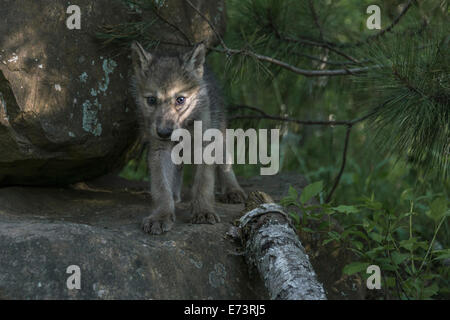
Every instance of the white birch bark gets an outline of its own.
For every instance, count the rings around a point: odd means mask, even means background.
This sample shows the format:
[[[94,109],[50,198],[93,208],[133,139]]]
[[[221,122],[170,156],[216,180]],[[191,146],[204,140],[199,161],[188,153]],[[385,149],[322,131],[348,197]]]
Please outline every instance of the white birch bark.
[[[264,203],[244,215],[240,220],[240,228],[245,250],[246,259],[248,264],[256,267],[261,276],[272,299],[289,300],[325,300],[326,296],[322,284],[318,280],[303,246],[297,236],[295,229],[291,224],[289,216],[284,212],[282,207],[274,203]]]

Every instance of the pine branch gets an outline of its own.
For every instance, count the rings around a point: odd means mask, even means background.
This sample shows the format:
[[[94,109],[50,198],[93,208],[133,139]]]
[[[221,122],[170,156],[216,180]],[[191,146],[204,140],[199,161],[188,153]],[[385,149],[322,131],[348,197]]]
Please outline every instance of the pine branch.
[[[361,62],[357,60],[357,59],[338,49],[337,50],[337,45],[329,42],[320,42],[308,39],[302,38],[298,38],[300,37],[295,38],[288,36],[283,35],[277,31],[275,33],[277,37],[281,40],[286,42],[311,46],[325,48],[351,61],[356,64],[361,64]]]
[[[185,0],[208,24],[218,38],[223,48],[224,49],[214,48],[209,48],[212,50],[217,52],[224,53],[228,56],[237,55],[242,55],[256,58],[257,60],[267,62],[278,66],[297,74],[309,77],[335,76],[346,75],[350,75],[367,72],[370,68],[366,67],[347,69],[348,68],[333,70],[308,70],[299,68],[280,60],[256,53],[252,51],[244,49],[232,49],[227,46],[220,35],[216,30],[214,26],[209,19],[196,8],[189,0]],[[354,62],[358,63],[357,60],[345,54],[341,53],[341,55]],[[338,49],[331,49],[329,50],[340,52]]]
[[[177,26],[173,24],[162,16],[163,15],[159,14],[158,10],[155,8],[152,12],[163,22],[172,28],[176,31],[181,35],[188,45],[193,46],[192,42],[191,41],[187,35]]]
[[[430,35],[425,35],[412,39],[396,38],[392,43],[376,46],[369,53],[371,59],[387,66],[379,72],[369,73],[358,79],[371,86],[371,90],[380,92],[372,97],[376,101],[386,101],[386,106],[378,111],[371,123],[381,147],[386,151],[401,157],[407,156],[408,162],[428,174],[438,175],[445,179],[450,171],[448,151],[450,147],[450,106],[448,56],[448,46],[445,33],[435,32]]]
[[[352,61],[340,61],[324,60],[318,57],[298,52],[289,52],[291,53],[298,56],[302,56],[311,60],[316,61],[317,61],[324,64],[340,66],[353,65],[360,65],[360,64],[369,62],[369,60],[363,60],[356,63]]]
[[[229,118],[230,121],[246,119],[259,120],[265,120],[263,119],[285,122],[289,122],[304,125],[332,126],[352,126],[367,119],[375,113],[375,110],[368,114],[360,118],[356,118],[351,120],[331,121],[323,120],[301,120],[289,117],[284,117],[271,115],[267,113],[261,109],[256,107],[244,105],[235,105],[228,109],[233,110],[245,109],[257,112],[260,114],[258,115],[240,115]]]
[[[274,58],[259,54],[249,50],[241,49],[241,50],[226,48],[228,49],[209,48],[212,50],[218,52],[227,54],[228,56],[235,55],[240,55],[247,56],[255,58],[260,61],[268,62],[269,63],[280,67],[297,74],[308,77],[336,76],[358,74],[367,72],[371,67],[348,68],[329,70],[314,70],[302,69],[280,60]]]
[[[220,42],[223,48],[227,48],[227,47],[224,41],[220,35],[220,34],[216,29],[209,19],[198,9],[194,6],[190,0],[185,0],[191,8],[195,10],[197,14],[205,20],[208,24],[213,32]]]
[[[339,172],[334,181],[334,183],[326,199],[326,202],[330,202],[334,193],[338,186],[346,166],[350,136],[353,126],[374,116],[385,104],[383,104],[362,117],[356,118],[351,120],[337,121],[304,120],[301,120],[288,117],[282,117],[270,115],[261,109],[256,107],[244,105],[236,105],[230,108],[231,110],[245,109],[257,112],[261,115],[257,116],[246,115],[242,116],[236,116],[229,119],[231,121],[241,119],[253,119],[260,120],[264,119],[288,122],[306,125],[336,126],[347,126],[346,135],[344,141],[344,147],[343,149],[341,166]]]
[[[319,31],[320,37],[320,39],[323,43],[324,40],[323,31],[323,29],[319,21],[319,19],[314,5],[313,0],[309,0],[309,5],[311,13],[313,17],[315,23]]]
[[[352,47],[357,47],[378,39],[382,37],[387,33],[391,32],[395,27],[401,20],[405,15],[411,7],[413,3],[416,0],[409,0],[408,2],[400,13],[389,26],[384,29],[381,30],[376,34],[369,36],[365,39],[357,42],[356,43],[344,44],[336,45],[341,48]]]
[[[331,190],[327,196],[326,201],[327,203],[331,201],[333,195],[338,186],[345,168],[346,164],[347,155],[349,143],[350,136],[352,128],[352,125],[348,125],[347,127],[345,139],[344,143],[344,147],[342,157],[342,161],[340,170],[336,178],[335,177],[335,181]]]
[[[401,75],[395,67],[393,67],[392,70],[394,77],[399,80],[401,84],[403,84],[410,92],[418,95],[422,98],[424,98],[428,100],[433,103],[444,105],[448,105],[449,103],[449,95],[436,96],[432,96],[428,95],[421,91],[412,84],[410,82],[407,78]]]

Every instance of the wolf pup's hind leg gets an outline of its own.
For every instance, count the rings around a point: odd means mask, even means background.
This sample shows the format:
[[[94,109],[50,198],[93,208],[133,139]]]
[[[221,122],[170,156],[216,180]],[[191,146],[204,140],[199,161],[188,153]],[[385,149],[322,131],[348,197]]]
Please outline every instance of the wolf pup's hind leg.
[[[213,224],[220,221],[219,216],[215,213],[214,206],[215,200],[214,195],[215,173],[215,165],[199,164],[196,168],[194,183],[192,191],[192,199],[191,210],[192,214],[191,223],[206,223]]]
[[[220,200],[226,203],[244,203],[247,197],[246,193],[244,191],[240,186],[237,180],[235,175],[231,164],[222,164],[217,166],[217,170],[218,176],[221,186],[221,190],[222,194]]]
[[[244,191],[239,184],[234,173],[232,165],[232,155],[228,152],[227,145],[227,140],[224,139],[224,145],[223,149],[225,150],[224,155],[223,164],[217,165],[217,172],[219,183],[221,193],[220,200],[225,203],[244,203],[247,197],[246,193]],[[226,137],[225,129],[222,130],[224,137]]]
[[[174,202],[177,203],[181,202],[181,194],[183,179],[183,166],[182,164],[180,165],[176,165],[175,167],[173,179],[173,186],[172,190]]]

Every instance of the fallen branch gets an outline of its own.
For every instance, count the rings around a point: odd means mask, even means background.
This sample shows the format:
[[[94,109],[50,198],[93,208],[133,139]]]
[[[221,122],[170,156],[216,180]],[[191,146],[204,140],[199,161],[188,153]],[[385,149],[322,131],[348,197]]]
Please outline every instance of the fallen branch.
[[[318,282],[314,271],[305,250],[300,242],[287,214],[283,211],[282,207],[274,203],[265,203],[246,213],[240,220],[240,227],[247,263],[258,270],[272,299],[283,300],[327,300],[322,284]]]

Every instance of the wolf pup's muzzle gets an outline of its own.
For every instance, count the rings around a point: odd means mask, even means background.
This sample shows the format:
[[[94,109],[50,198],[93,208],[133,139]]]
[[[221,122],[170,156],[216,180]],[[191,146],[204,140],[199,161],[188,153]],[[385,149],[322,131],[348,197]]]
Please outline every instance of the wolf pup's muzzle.
[[[170,139],[171,136],[173,131],[173,128],[168,127],[164,127],[162,128],[158,127],[156,131],[157,131],[157,135],[162,139]]]

